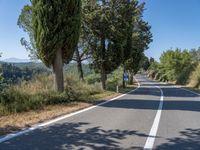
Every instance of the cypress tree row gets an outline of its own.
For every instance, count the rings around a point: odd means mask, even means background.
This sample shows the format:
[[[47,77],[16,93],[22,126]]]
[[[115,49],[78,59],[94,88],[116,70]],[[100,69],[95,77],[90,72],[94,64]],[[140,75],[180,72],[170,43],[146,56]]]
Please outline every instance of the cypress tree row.
[[[40,58],[47,67],[52,67],[55,75],[55,87],[57,91],[61,92],[64,90],[63,73],[63,63],[69,63],[71,60],[78,42],[80,30],[81,18],[81,0],[58,0],[54,1],[46,0],[32,0],[32,21],[33,33],[36,45],[38,57]]]
[[[152,41],[152,35],[150,31],[150,25],[142,19],[142,15],[144,8],[144,3],[140,3],[136,0],[82,0],[83,4],[81,12],[81,0],[59,0],[55,1],[41,0],[32,0],[32,6],[25,6],[23,9],[18,21],[18,25],[24,29],[29,35],[30,43],[22,38],[21,43],[31,52],[31,56],[35,56],[41,60],[48,67],[52,67],[55,74],[56,88],[59,91],[63,91],[64,87],[63,78],[63,64],[71,62],[75,49],[76,49],[75,57],[78,64],[81,79],[83,79],[83,75],[81,67],[81,61],[84,60],[84,55],[90,58],[92,68],[101,75],[102,88],[106,89],[106,85],[107,75],[117,69],[120,65],[124,67],[124,71],[128,71],[132,74],[138,71],[140,62],[142,58],[144,50],[148,48],[148,44]],[[80,27],[81,25],[81,37],[79,42],[80,50],[77,44],[79,37]],[[126,85],[124,81],[122,85]],[[81,17],[83,18],[81,22]]]

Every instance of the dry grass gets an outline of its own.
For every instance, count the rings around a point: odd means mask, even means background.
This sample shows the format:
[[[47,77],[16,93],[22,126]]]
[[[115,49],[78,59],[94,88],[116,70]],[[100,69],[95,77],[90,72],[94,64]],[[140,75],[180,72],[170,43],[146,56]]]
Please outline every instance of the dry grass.
[[[43,110],[39,110],[24,112],[20,113],[12,114],[5,116],[1,116],[0,119],[0,135],[4,135],[10,133],[12,133],[25,128],[33,126],[35,124],[41,123],[63,115],[71,113],[90,106],[93,105],[92,103],[76,102],[73,103],[60,105],[47,106],[42,109]],[[95,103],[102,99],[104,100],[108,100],[112,98],[120,95],[125,92],[132,90],[134,88],[132,85],[130,89],[130,87],[120,93],[116,93],[111,91],[106,91],[100,94],[97,94],[92,97],[95,99]]]
[[[24,81],[22,82],[17,85],[13,86],[16,90],[19,90],[24,93],[28,93],[33,95],[35,94],[42,93],[46,93],[50,91],[54,91],[53,90],[54,85],[53,80],[54,82],[53,77],[54,76],[50,75],[44,77],[44,75],[40,75],[36,76],[33,80],[29,81]]]
[[[14,114],[0,117],[0,135],[2,135],[13,132],[17,130],[29,127],[35,124],[40,123],[59,116],[73,112],[87,107],[91,105],[92,104],[86,103],[82,103],[78,102],[80,103],[73,103],[65,105],[61,105],[47,106],[42,110],[25,112],[21,113]]]

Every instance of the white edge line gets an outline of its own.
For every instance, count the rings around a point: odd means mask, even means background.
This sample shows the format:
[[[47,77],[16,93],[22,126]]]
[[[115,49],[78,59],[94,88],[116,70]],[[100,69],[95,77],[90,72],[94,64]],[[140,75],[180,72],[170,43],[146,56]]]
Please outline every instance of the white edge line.
[[[54,123],[62,120],[76,115],[84,112],[88,111],[97,107],[105,104],[118,99],[126,95],[135,91],[140,88],[140,84],[136,78],[134,76],[134,78],[136,81],[138,85],[137,88],[126,93],[111,99],[96,105],[80,110],[76,112],[65,115],[52,120],[46,122],[41,124],[35,125],[34,126],[23,130],[12,134],[9,134],[1,138],[0,139],[0,143],[4,142],[16,137],[20,136],[29,132],[40,128]]]
[[[160,90],[161,94],[161,96],[159,105],[154,121],[148,137],[145,144],[144,149],[145,150],[152,150],[154,145],[155,140],[157,133],[160,121],[162,111],[163,105],[164,96],[163,91],[159,86],[155,86]]]
[[[183,87],[176,85],[171,85],[169,86],[173,86],[173,87],[181,89],[192,93],[196,95],[200,96],[200,93],[195,92],[191,90],[189,90]],[[164,82],[160,82],[164,84],[170,84],[168,83]]]
[[[186,89],[182,87],[176,87],[186,91],[190,92],[196,95],[200,96],[200,94],[196,92]]]

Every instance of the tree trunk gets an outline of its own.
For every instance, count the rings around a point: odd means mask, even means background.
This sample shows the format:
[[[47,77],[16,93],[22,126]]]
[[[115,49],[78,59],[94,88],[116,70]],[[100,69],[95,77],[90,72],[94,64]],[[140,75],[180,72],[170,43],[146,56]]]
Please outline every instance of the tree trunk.
[[[102,87],[105,91],[106,87],[106,73],[104,67],[102,67],[101,70],[101,77]]]
[[[134,76],[133,72],[130,72],[130,77],[129,81],[130,85],[133,85],[133,76]]]
[[[63,70],[63,65],[62,56],[62,52],[60,48],[56,53],[55,59],[53,64],[54,78],[55,90],[59,92],[63,92],[64,90],[64,85]]]
[[[101,63],[101,77],[102,87],[105,91],[106,87],[106,77],[107,79],[105,68],[105,61],[104,63],[105,59],[106,47],[105,41],[105,37],[103,36],[102,35],[101,42],[101,60],[102,58]]]
[[[126,86],[126,84],[124,78],[125,71],[125,67],[123,65],[123,70],[122,83],[122,87],[125,88]]]
[[[79,52],[78,48],[76,48],[76,52],[75,50],[76,54],[77,68],[78,69],[79,77],[83,82],[84,80],[83,71],[82,67],[82,63]]]

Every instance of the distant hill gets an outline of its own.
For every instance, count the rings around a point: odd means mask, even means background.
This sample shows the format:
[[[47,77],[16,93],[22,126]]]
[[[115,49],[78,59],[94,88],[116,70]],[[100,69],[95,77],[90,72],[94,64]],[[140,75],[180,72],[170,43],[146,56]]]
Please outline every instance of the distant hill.
[[[2,62],[15,63],[27,63],[32,61],[28,59],[26,59],[12,58],[7,58],[7,59],[2,60]]]
[[[5,64],[3,63],[11,64],[21,69],[27,68],[32,69],[45,69],[49,71],[52,71],[52,69],[46,67],[43,63],[39,62],[35,63],[37,62],[31,62],[31,60],[24,59],[10,58],[11,59],[6,59],[2,61],[0,61],[0,64]],[[68,73],[73,73],[78,74],[77,68],[77,64],[74,62],[72,62],[66,65],[64,65],[64,71]],[[84,63],[82,64],[84,75],[87,75],[93,73],[93,71],[89,66],[89,64],[84,64]],[[12,61],[16,60],[15,61],[15,62]]]

